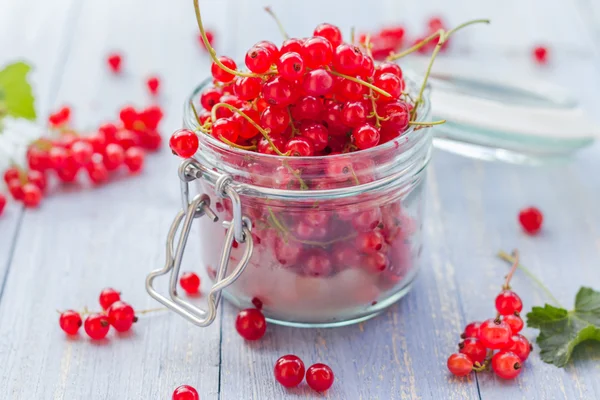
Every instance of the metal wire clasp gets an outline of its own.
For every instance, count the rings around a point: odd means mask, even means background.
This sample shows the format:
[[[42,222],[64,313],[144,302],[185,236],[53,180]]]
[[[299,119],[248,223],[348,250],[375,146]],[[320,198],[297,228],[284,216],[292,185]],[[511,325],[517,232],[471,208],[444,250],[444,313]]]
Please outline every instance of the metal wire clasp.
[[[163,268],[151,272],[146,279],[146,289],[153,298],[184,317],[196,325],[202,327],[208,326],[214,321],[222,290],[233,283],[243,272],[251,256],[253,249],[250,220],[242,216],[240,199],[236,191],[228,185],[233,181],[229,175],[219,175],[215,184],[217,192],[222,196],[230,199],[233,206],[233,220],[223,222],[227,230],[219,264],[216,274],[215,281],[208,294],[208,310],[203,310],[179,297],[176,289],[183,255],[193,220],[206,215],[215,222],[219,219],[210,207],[210,199],[205,194],[197,195],[189,202],[189,182],[202,177],[207,172],[199,163],[191,159],[183,162],[179,169],[179,175],[182,182],[182,189],[183,209],[179,211],[171,226],[167,237],[166,248],[166,260]],[[227,272],[232,246],[234,239],[239,243],[244,243],[246,247],[243,255],[237,265],[229,275],[225,276]],[[169,291],[170,299],[159,293],[153,286],[154,279],[170,272]],[[183,220],[183,224],[176,247],[174,248],[175,237]]]

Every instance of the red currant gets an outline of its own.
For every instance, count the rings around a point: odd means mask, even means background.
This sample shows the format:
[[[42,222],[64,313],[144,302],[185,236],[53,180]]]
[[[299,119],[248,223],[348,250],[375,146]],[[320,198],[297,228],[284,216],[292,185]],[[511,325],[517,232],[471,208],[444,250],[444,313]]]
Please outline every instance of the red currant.
[[[186,293],[191,294],[198,294],[201,282],[200,277],[196,274],[192,272],[186,272],[181,275],[179,283],[182,288]]]
[[[2,215],[7,202],[6,197],[0,193],[0,216]]]
[[[218,88],[209,88],[202,93],[200,97],[200,103],[207,111],[211,111],[214,105],[220,102],[220,100],[223,94]]]
[[[377,128],[369,124],[364,124],[357,127],[353,130],[352,135],[353,142],[358,148],[362,150],[374,147],[379,143],[380,137],[380,130]]]
[[[273,155],[277,154],[269,142],[263,137],[259,141],[257,145],[257,151],[260,153]],[[282,154],[285,150],[286,143],[284,138],[280,136],[271,137],[271,142]]]
[[[228,72],[223,69],[217,64],[214,61],[211,66],[211,72],[214,79],[221,82],[225,83],[230,82],[235,78],[235,75]],[[237,67],[235,62],[231,58],[224,56],[218,58],[221,64],[228,68],[235,71]]]
[[[492,358],[492,369],[500,378],[507,379],[513,379],[517,377],[520,373],[522,369],[522,361],[515,353],[508,351],[502,351],[495,354]]]
[[[544,46],[538,46],[533,49],[533,56],[535,61],[539,64],[543,65],[548,63],[548,57],[549,53],[547,48]]]
[[[108,171],[112,171],[117,169],[122,165],[124,161],[125,153],[123,149],[120,145],[113,143],[107,145],[104,156],[103,161],[104,165]]]
[[[385,242],[383,235],[378,231],[373,231],[369,232],[359,233],[356,238],[355,241],[356,248],[360,251],[366,253],[375,253],[382,249]]]
[[[334,90],[336,94],[336,97],[339,96],[350,101],[356,101],[363,100],[367,92],[367,88],[363,85],[357,82],[352,81],[344,78],[337,79]]]
[[[307,68],[314,69],[328,65],[331,63],[333,55],[333,48],[329,40],[319,36],[315,36],[305,40],[303,44],[302,55]]]
[[[479,331],[481,324],[481,322],[471,322],[466,326],[464,331],[460,338],[464,339],[473,337],[474,338],[478,338],[479,336]]]
[[[51,165],[48,152],[44,150],[39,149],[34,145],[28,148],[27,155],[27,160],[30,170],[35,170],[43,172],[51,168]]]
[[[38,187],[43,193],[46,188],[47,183],[45,175],[41,172],[37,170],[29,170],[27,173],[27,180],[31,183]]]
[[[84,328],[89,337],[95,340],[99,340],[105,338],[109,331],[110,323],[107,316],[100,314],[94,313],[96,314],[90,314],[86,319],[84,323]]]
[[[172,396],[172,400],[200,400],[199,395],[195,388],[188,385],[184,385],[177,387],[174,391]]]
[[[391,73],[386,73],[376,76],[373,84],[377,87],[390,94],[390,97],[381,94],[378,98],[378,102],[388,102],[393,101],[401,95],[404,88],[404,82],[402,79]]]
[[[495,303],[497,312],[503,315],[508,315],[513,314],[516,312],[521,312],[523,308],[523,303],[519,296],[514,292],[510,290],[503,290],[496,298]]]
[[[22,188],[23,196],[22,200],[26,208],[36,208],[41,201],[42,197],[42,192],[39,187],[31,183],[26,183]]]
[[[130,147],[125,153],[124,163],[127,167],[131,173],[135,173],[140,172],[144,164],[144,160],[145,156],[144,150],[138,147]]]
[[[513,334],[513,335],[516,334],[522,330],[524,326],[524,323],[520,316],[519,316],[517,312],[516,314],[512,314],[503,316],[503,321],[507,323],[510,327]]]
[[[107,61],[110,68],[114,73],[118,73],[121,71],[122,67],[122,58],[121,54],[117,53],[113,53],[108,55]]]
[[[4,180],[7,184],[11,181],[16,179],[20,179],[21,174],[19,169],[14,167],[7,168],[4,174]]]
[[[380,223],[382,219],[381,212],[379,208],[374,207],[359,213],[355,215],[352,219],[352,224],[355,229],[359,232],[368,232],[374,230]]]
[[[112,288],[106,288],[101,291],[99,298],[99,303],[103,310],[107,310],[111,305],[120,300],[120,292],[119,292]]]
[[[511,345],[511,339],[512,333],[509,325],[498,318],[499,319],[490,319],[483,322],[480,327],[479,339],[486,348],[495,349],[504,349]]]
[[[290,156],[299,157],[305,157],[312,156],[315,151],[314,145],[311,140],[305,137],[297,137],[288,141],[285,147],[285,152],[290,152]]]
[[[519,221],[524,231],[530,235],[534,235],[538,233],[541,229],[543,221],[543,215],[539,209],[535,207],[530,207],[520,211],[519,216]]]
[[[464,340],[463,342],[459,343],[459,352],[468,356],[473,363],[478,362],[482,365],[486,357],[487,350],[483,344],[476,338],[471,337]]]
[[[293,38],[284,41],[282,45],[280,50],[280,54],[283,54],[289,52],[295,52],[301,54],[302,54],[303,45],[304,41],[303,39]]]
[[[327,146],[328,142],[328,136],[329,136],[327,128],[323,125],[318,123],[310,122],[306,122],[308,123],[303,123],[300,129],[300,135],[303,137],[308,138],[314,147],[314,151],[319,152],[323,150]]]
[[[353,128],[362,125],[366,122],[368,115],[368,111],[366,106],[363,102],[359,101],[345,103],[342,107],[341,118],[342,123],[347,126]]]
[[[459,353],[455,353],[449,357],[447,362],[447,366],[450,372],[456,376],[465,376],[471,373],[473,366],[473,362],[467,355]]]
[[[398,77],[398,78],[402,78],[403,74],[401,69],[399,65],[391,62],[384,62],[380,64],[379,64],[375,70],[375,76],[376,78],[380,76],[385,73],[390,73]]]
[[[337,47],[342,43],[343,39],[341,31],[337,26],[327,23],[322,23],[316,27],[313,33],[313,36],[319,36],[324,38],[328,40],[331,44],[333,48]]]
[[[139,114],[139,118],[140,118],[147,129],[151,130],[155,130],[158,126],[164,115],[162,108],[156,105],[155,106],[151,106],[145,109]]]
[[[298,386],[304,378],[305,372],[305,368],[304,364],[300,358],[294,355],[286,355],[279,358],[275,363],[274,372],[275,377],[278,382],[285,387],[289,388]]]
[[[278,58],[280,54],[279,50],[275,44],[269,41],[264,40],[255,44],[256,47],[261,47],[266,49],[270,51],[274,60]]]
[[[518,356],[523,362],[527,359],[529,355],[532,350],[532,346],[528,340],[523,336],[519,334],[512,336],[512,345],[506,350],[512,352]]]
[[[106,143],[110,143],[115,141],[115,137],[118,130],[117,126],[111,123],[107,123],[102,125],[98,128],[98,132],[103,135],[106,142]]]
[[[259,96],[261,92],[262,88],[262,82],[260,78],[248,77],[238,77],[235,81],[234,88],[234,92],[239,99],[248,101],[253,100]],[[218,100],[210,106],[211,108]]]
[[[327,71],[320,68],[311,70],[304,75],[303,82],[302,86],[306,94],[317,97],[324,96],[328,94],[333,90],[334,84],[334,80],[332,75]]]
[[[119,332],[124,332],[128,331],[132,327],[133,323],[137,321],[134,310],[130,305],[121,301],[117,301],[110,306],[107,311],[109,321],[112,326]]]
[[[285,80],[281,77],[275,77],[265,83],[262,88],[262,93],[265,100],[270,104],[280,107],[284,107],[293,103],[294,99],[294,89],[293,84]]]
[[[232,118],[220,118],[215,121],[212,126],[212,136],[220,140],[223,138],[229,141],[234,143],[238,140],[239,134],[241,128],[238,122]]]
[[[268,71],[273,63],[274,59],[272,52],[266,48],[254,46],[246,53],[245,59],[245,63],[249,70],[257,74],[263,74]]]
[[[355,75],[361,68],[363,59],[363,55],[360,49],[356,46],[348,44],[340,44],[335,50],[333,57],[333,65],[336,71],[348,75]]]
[[[213,46],[215,35],[213,32],[207,29],[205,32],[206,38],[210,45]],[[203,49],[207,50],[206,44],[205,44],[203,39],[202,34],[198,34],[197,40]]]
[[[330,367],[326,365],[321,363],[317,363],[309,367],[306,373],[306,381],[310,388],[318,392],[323,392],[329,389],[333,385],[334,381],[334,374]]]
[[[59,320],[59,324],[62,330],[66,333],[70,335],[75,335],[78,331],[82,324],[82,320],[80,314],[77,312],[72,310],[68,310],[61,313]]]
[[[252,341],[253,340],[258,340],[264,336],[267,327],[265,317],[259,309],[254,308],[251,308],[240,311],[236,318],[235,325],[237,331],[244,339]]]
[[[377,107],[378,114],[384,119],[381,123],[382,130],[386,130],[396,132],[399,134],[403,132],[408,128],[410,119],[410,111],[406,104],[401,102],[394,102],[390,103],[386,103]]]
[[[92,157],[94,152],[92,145],[87,141],[83,140],[76,140],[71,147],[71,153],[76,163],[80,166],[84,166],[91,162]]]
[[[363,78],[367,79],[372,77],[375,71],[375,68],[373,58],[372,58],[367,55],[363,55],[360,68],[357,74]]]
[[[105,182],[109,179],[109,174],[107,169],[105,165],[101,162],[93,162],[86,166],[86,170],[90,179],[93,184],[100,184]]]
[[[260,117],[260,124],[264,129],[268,129],[272,135],[277,135],[283,133],[288,127],[290,123],[290,118],[288,112],[285,108],[280,108],[272,106],[268,106],[263,112]]]
[[[18,179],[14,179],[7,183],[7,186],[12,197],[16,200],[22,200],[23,198],[23,185],[22,185],[20,180]]]
[[[322,102],[315,97],[311,96],[304,96],[299,99],[291,109],[292,116],[297,120],[301,120],[305,119],[310,120],[315,120],[319,118],[323,110]]]
[[[299,79],[304,75],[305,71],[304,61],[301,56],[301,55],[295,52],[288,52],[281,55],[277,62],[277,68],[280,75],[285,79],[291,81],[295,81]]]
[[[390,261],[388,257],[382,252],[373,252],[362,257],[362,267],[367,271],[374,274],[378,274],[386,270],[389,266]]]
[[[174,132],[171,137],[169,143],[171,149],[173,153],[183,158],[189,158],[193,156],[198,150],[199,142],[197,135],[193,131],[186,129],[181,129]]]

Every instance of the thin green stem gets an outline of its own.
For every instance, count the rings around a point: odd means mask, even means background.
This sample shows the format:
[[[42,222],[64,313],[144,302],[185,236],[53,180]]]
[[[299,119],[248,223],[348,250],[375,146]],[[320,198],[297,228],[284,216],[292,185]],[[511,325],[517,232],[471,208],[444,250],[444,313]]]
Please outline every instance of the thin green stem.
[[[289,125],[291,127],[292,133],[292,138],[293,138],[300,133],[294,124],[294,119],[292,116],[291,111],[289,105],[286,109],[290,120]]]
[[[269,214],[274,223],[280,232],[284,234],[288,234],[290,232],[289,231],[278,219],[272,210],[271,207],[267,207]]]
[[[381,125],[380,121],[385,120],[387,119],[380,116],[379,116],[377,112],[375,99],[373,95],[373,91],[371,88],[369,96],[371,100],[372,110],[373,115],[375,118],[375,124],[377,128],[381,127]]]
[[[275,21],[281,33],[285,40],[289,40],[289,36],[285,30],[285,29],[282,23],[276,14],[272,9],[270,6],[268,6],[264,8],[266,12],[270,14]]]
[[[531,271],[521,264],[519,263],[516,267],[521,270],[542,289],[548,298],[554,302],[558,307],[564,308],[563,307],[556,297],[552,294],[550,290],[543,284],[541,280],[536,277]],[[499,251],[497,256],[501,259],[512,264],[515,263],[516,258],[509,254],[503,251]]]
[[[443,34],[444,30],[440,30],[433,33],[421,41],[417,43],[411,47],[399,53],[390,54],[386,59],[386,61],[394,61],[414,52],[418,50],[436,38]]]
[[[443,124],[447,122],[446,120],[439,120],[437,121],[421,121],[423,122],[415,121],[411,121],[410,120],[409,125],[414,126],[425,126],[429,127],[430,126],[439,125]]]
[[[291,174],[299,181],[301,190],[308,190],[309,188],[301,177],[302,176],[287,163],[287,160],[284,160],[283,163]]]
[[[355,28],[356,27],[352,26],[350,32],[350,43],[353,44],[355,43]]]
[[[385,91],[361,79],[353,77],[343,74],[330,70],[329,72],[333,75],[345,78],[360,84],[369,88],[378,93],[387,97],[391,97],[391,95]]]
[[[221,135],[220,138],[220,140],[230,146],[238,149],[252,151],[252,150],[256,150],[256,145],[247,146],[239,145],[235,143],[232,142]]]

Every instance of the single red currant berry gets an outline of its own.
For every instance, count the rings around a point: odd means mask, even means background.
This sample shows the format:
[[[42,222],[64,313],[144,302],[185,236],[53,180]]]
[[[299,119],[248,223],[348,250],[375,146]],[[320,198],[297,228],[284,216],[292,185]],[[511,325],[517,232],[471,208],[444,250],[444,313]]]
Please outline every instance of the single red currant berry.
[[[311,122],[307,122],[302,124],[300,131],[301,136],[309,139],[313,145],[315,151],[319,152],[325,149],[328,143],[328,138],[329,136],[327,128],[323,125],[318,123]]]
[[[369,124],[364,124],[355,128],[352,133],[352,138],[353,142],[358,148],[362,150],[374,147],[379,143],[380,137],[380,130],[377,128]]]
[[[293,103],[294,99],[294,89],[293,84],[285,80],[281,77],[276,77],[271,79],[264,84],[262,88],[262,93],[265,100],[270,104],[280,107],[284,107]]]
[[[51,166],[48,152],[44,150],[37,148],[35,144],[29,147],[27,151],[27,160],[30,170],[34,170],[43,172],[51,168]]]
[[[461,338],[464,339],[473,337],[474,338],[478,338],[479,336],[479,331],[481,324],[481,322],[471,322],[466,326],[464,331],[461,335]]]
[[[98,128],[98,132],[103,135],[106,141],[106,144],[110,143],[114,143],[116,134],[117,134],[118,130],[117,126],[111,123],[107,123],[102,125]],[[102,152],[101,150],[97,152]]]
[[[328,65],[331,63],[333,55],[333,48],[329,40],[319,36],[315,36],[305,40],[303,44],[303,48],[301,53],[304,59],[305,65],[307,68],[314,69]]]
[[[176,388],[172,396],[172,400],[200,400],[199,394],[194,387],[187,385],[183,385]]]
[[[402,78],[403,74],[401,69],[399,65],[391,62],[384,62],[380,64],[379,64],[375,70],[375,76],[376,78],[380,76],[385,73],[390,73],[398,77],[398,78]]]
[[[4,180],[7,184],[11,181],[16,179],[20,179],[21,174],[19,169],[14,167],[7,168],[4,174]]]
[[[262,82],[260,78],[250,77],[237,77],[234,84],[234,92],[239,99],[247,101],[253,100],[259,96],[261,92],[262,88]],[[210,107],[212,108],[212,104]]]
[[[121,72],[122,66],[122,58],[121,54],[117,53],[113,53],[108,55],[107,61],[110,68],[112,72],[117,73]]]
[[[353,128],[362,125],[366,122],[368,116],[368,112],[367,108],[363,102],[359,101],[345,103],[342,107],[341,118],[342,123],[347,126]]]
[[[144,150],[138,147],[130,147],[125,153],[124,163],[127,167],[131,173],[135,173],[140,172],[144,164],[144,160],[145,156]]]
[[[487,350],[483,344],[476,338],[471,337],[466,339],[459,344],[459,352],[468,356],[473,363],[478,362],[482,365],[486,357]]]
[[[288,141],[285,147],[285,151],[289,152],[290,156],[299,157],[306,157],[314,155],[315,150],[314,145],[311,140],[305,137],[297,137]]]
[[[439,17],[431,17],[428,22],[428,28],[430,32],[435,32],[441,29],[444,29],[444,24],[441,18]]]
[[[27,173],[27,180],[31,183],[38,187],[43,193],[47,184],[45,175],[41,172],[37,170],[29,170]]]
[[[447,362],[447,366],[450,372],[456,376],[465,376],[471,373],[473,366],[473,362],[467,355],[459,353],[455,353],[449,357]]]
[[[343,39],[341,31],[337,26],[327,23],[322,23],[316,27],[313,33],[313,36],[319,36],[324,38],[328,40],[331,44],[333,48],[337,47],[342,43]]]
[[[535,61],[539,64],[543,65],[548,63],[548,49],[544,46],[536,46],[533,50],[533,56]]]
[[[137,318],[135,315],[134,309],[128,304],[121,301],[117,301],[110,306],[107,311],[109,321],[112,326],[119,332],[125,332],[129,330],[132,326],[134,322],[137,322]]]
[[[257,146],[257,151],[260,153],[273,155],[277,154],[274,149],[272,145],[264,137],[259,140]],[[285,151],[286,139],[280,136],[274,136],[276,137],[271,137],[271,141],[274,146],[282,153]]]
[[[348,44],[340,44],[335,50],[333,57],[333,65],[336,71],[348,75],[355,75],[361,68],[363,57],[361,50],[356,46]]]
[[[95,340],[99,340],[105,338],[109,331],[110,323],[107,316],[100,314],[96,313],[94,314],[90,314],[86,319],[84,323],[84,329],[87,334],[91,338]]]
[[[21,183],[20,179],[14,179],[7,183],[7,186],[10,193],[14,200],[22,200],[23,198],[23,186]]]
[[[513,314],[516,312],[521,312],[523,308],[523,303],[519,296],[514,292],[510,290],[503,290],[496,298],[495,303],[497,311],[502,315],[508,315]]]
[[[198,150],[199,142],[197,135],[193,131],[186,129],[181,129],[174,132],[171,137],[169,143],[171,149],[173,153],[183,158],[189,158],[193,156]]]
[[[119,118],[123,124],[125,129],[135,129],[135,123],[138,121],[139,115],[135,108],[131,106],[126,106],[120,110],[119,114]]]
[[[538,208],[534,207],[530,207],[524,209],[520,211],[519,216],[519,221],[522,227],[525,232],[531,235],[535,235],[541,230],[543,219],[543,214]]]
[[[507,379],[513,379],[517,377],[520,373],[522,369],[522,361],[516,354],[509,351],[502,351],[495,354],[492,358],[492,369],[500,378]]]
[[[267,49],[262,47],[257,47],[255,46],[248,50],[245,57],[245,63],[249,70],[257,74],[262,74],[266,72],[270,69],[272,62],[273,56],[271,52]]]
[[[359,232],[368,232],[374,230],[380,223],[382,219],[381,210],[377,207],[373,207],[359,213],[352,217],[352,224],[355,229]]]
[[[290,123],[290,118],[288,113],[286,109],[272,106],[268,106],[263,112],[260,117],[260,124],[264,129],[268,129],[272,135],[277,135],[283,133],[288,127]]]
[[[211,111],[214,105],[220,102],[220,100],[223,95],[222,91],[217,88],[209,88],[202,93],[200,97],[200,103],[207,111]]]
[[[289,52],[295,52],[299,54],[302,54],[303,45],[304,41],[303,39],[294,38],[290,38],[290,39],[285,40],[282,45],[280,50],[280,54],[283,54]]]
[[[30,208],[36,208],[41,201],[42,197],[42,192],[39,187],[31,183],[26,183],[22,189],[23,193],[23,197],[22,199],[25,207]]]
[[[7,202],[6,197],[0,193],[0,216],[2,215]]]
[[[256,47],[260,47],[269,50],[273,57],[272,64],[281,54],[278,48],[274,43],[269,41],[264,40],[255,44]]]
[[[303,88],[306,94],[317,97],[324,96],[328,94],[333,90],[334,84],[334,80],[332,75],[327,71],[323,69],[319,68],[310,71],[305,74],[303,80]]]
[[[363,85],[345,78],[341,78],[337,80],[334,90],[336,94],[347,100],[352,101],[356,101],[363,100],[367,92],[367,88]]]
[[[391,103],[386,103],[377,107],[378,114],[385,119],[381,123],[382,130],[397,132],[399,134],[405,131],[409,127],[410,111],[406,104],[401,102],[393,102]]]
[[[285,387],[289,388],[298,386],[304,378],[305,372],[305,368],[304,364],[300,358],[294,355],[285,355],[278,359],[274,367],[274,374],[277,381]]]
[[[495,349],[504,349],[511,345],[511,341],[512,333],[509,325],[498,318],[496,319],[489,319],[483,322],[480,327],[479,339],[486,348]]]
[[[77,312],[72,310],[68,310],[61,313],[59,320],[59,324],[61,329],[66,333],[70,335],[75,335],[78,331],[82,324],[82,320],[80,314]]]
[[[277,62],[277,69],[280,75],[285,79],[291,81],[295,81],[301,78],[305,74],[305,69],[304,62],[300,54],[293,52],[288,52],[281,55]]]
[[[236,318],[235,325],[237,331],[245,340],[258,340],[264,336],[267,327],[265,318],[261,311],[255,308],[251,308],[240,311]]]
[[[522,330],[524,326],[524,323],[518,312],[514,313],[516,314],[505,315],[502,317],[503,321],[507,323],[510,327],[513,334],[513,335],[516,334]]]
[[[107,169],[105,165],[101,162],[93,162],[86,166],[86,170],[90,179],[93,184],[100,184],[105,182],[109,179],[109,174]]]
[[[379,95],[378,102],[388,102],[393,101],[401,95],[404,88],[404,82],[402,79],[391,73],[386,73],[376,76],[373,84],[377,87],[390,94],[390,97],[383,95]]]
[[[232,81],[235,77],[235,75],[224,70],[217,64],[214,61],[211,66],[211,73],[214,79],[220,82],[226,83]],[[236,70],[237,67],[235,62],[231,58],[224,56],[218,57],[218,59],[222,65],[232,70]]]
[[[120,292],[119,292],[112,288],[106,288],[101,291],[99,298],[99,303],[103,310],[107,310],[111,305],[120,300]]]
[[[304,96],[299,99],[291,109],[292,116],[296,120],[315,120],[319,118],[323,110],[323,106],[320,100],[313,96]]]
[[[220,118],[213,123],[212,128],[212,136],[219,140],[224,139],[234,143],[238,140],[239,134],[241,127],[237,120],[230,118]]]
[[[506,350],[512,352],[518,356],[523,362],[527,359],[530,353],[533,349],[531,343],[523,336],[519,334],[512,336],[512,345]]]
[[[157,76],[153,76],[148,78],[146,83],[149,91],[151,95],[157,95],[159,90],[160,82],[159,78]]]
[[[215,37],[215,34],[210,30],[206,29],[205,32],[206,38],[208,42],[211,46],[213,46]],[[198,34],[197,39],[199,43],[204,50],[208,50],[204,41],[202,34]]]
[[[80,166],[84,166],[91,162],[92,157],[94,152],[92,145],[88,141],[84,140],[76,140],[71,147],[71,153],[76,163]]]
[[[162,108],[159,106],[155,105],[147,108],[142,111],[139,115],[139,117],[142,121],[146,128],[150,130],[155,130],[158,126],[164,115]]]
[[[186,272],[181,275],[179,283],[183,290],[188,294],[198,294],[201,282],[201,281],[198,275],[192,272]]]
[[[330,367],[326,365],[321,363],[317,363],[309,367],[306,373],[306,381],[310,388],[318,392],[323,392],[329,389],[333,385],[334,379],[334,374]]]
[[[107,170],[110,171],[116,170],[118,168],[122,165],[124,161],[125,153],[123,149],[120,145],[113,143],[107,145],[103,159],[103,163]]]
[[[375,68],[373,58],[367,55],[363,55],[360,68],[358,71],[358,75],[365,79],[371,78],[375,72]]]
[[[362,252],[367,253],[375,253],[382,249],[385,242],[383,235],[378,231],[371,231],[358,234],[355,240],[355,244],[357,249]]]

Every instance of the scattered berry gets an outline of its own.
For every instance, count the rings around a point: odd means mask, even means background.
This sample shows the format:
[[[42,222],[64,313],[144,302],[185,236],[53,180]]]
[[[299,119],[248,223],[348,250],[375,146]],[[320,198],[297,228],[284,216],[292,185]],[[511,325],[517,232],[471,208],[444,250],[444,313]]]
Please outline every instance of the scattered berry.
[[[112,72],[117,73],[121,72],[122,66],[122,58],[121,54],[117,53],[113,53],[108,55],[107,61],[110,68]]]
[[[541,229],[543,221],[543,215],[540,210],[535,207],[530,207],[520,211],[519,216],[519,221],[524,231],[530,235],[534,235],[538,233]]]
[[[188,385],[183,385],[176,388],[173,393],[172,400],[200,400],[199,395],[195,388]]]
[[[310,388],[318,392],[323,392],[329,389],[333,385],[334,379],[334,374],[330,367],[326,365],[321,363],[317,363],[309,367],[306,373],[306,381]]]
[[[520,373],[522,369],[522,362],[520,358],[514,353],[509,351],[502,351],[495,354],[492,359],[492,368],[495,373],[501,378],[506,379],[513,379],[517,377]]]
[[[275,363],[274,372],[275,377],[278,382],[285,387],[289,388],[298,386],[304,378],[305,372],[305,366],[301,359],[294,355],[286,355],[279,358]]]
[[[109,323],[119,332],[124,332],[128,331],[131,327],[133,323],[137,321],[133,308],[128,304],[121,301],[117,301],[110,306],[107,311]]]
[[[75,335],[78,331],[82,324],[82,320],[80,315],[77,311],[69,310],[64,312],[60,314],[59,322],[61,329],[66,333],[70,335]]]
[[[169,144],[171,149],[173,153],[183,158],[189,158],[193,156],[198,149],[199,143],[197,135],[192,131],[186,129],[182,129],[173,133],[170,139]]]
[[[106,288],[101,291],[99,298],[99,303],[103,310],[107,310],[111,305],[120,300],[120,293],[114,289],[110,288]]]
[[[251,308],[240,311],[236,318],[235,326],[238,333],[246,340],[258,340],[264,336],[267,327],[265,317],[259,309],[255,308]]]
[[[467,355],[459,353],[455,353],[448,358],[447,365],[448,368],[451,373],[457,376],[465,376],[471,373],[473,366],[473,362]]]
[[[186,293],[191,295],[196,294],[199,292],[201,281],[198,275],[192,272],[186,272],[181,275],[179,282],[182,288]]]
[[[0,217],[3,214],[4,210],[5,207],[7,202],[6,197],[2,194],[0,192]]]
[[[105,338],[109,331],[110,323],[107,316],[100,314],[90,314],[85,320],[84,327],[85,331],[91,339],[98,340]]]
[[[541,65],[544,65],[548,63],[548,60],[549,52],[546,46],[536,46],[533,50],[533,55],[535,62]]]
[[[159,90],[160,82],[159,78],[157,76],[153,76],[149,78],[148,78],[146,83],[149,91],[151,95],[157,95]]]

